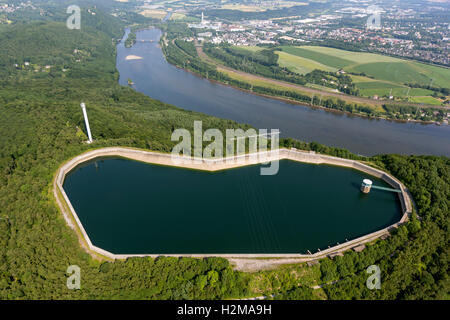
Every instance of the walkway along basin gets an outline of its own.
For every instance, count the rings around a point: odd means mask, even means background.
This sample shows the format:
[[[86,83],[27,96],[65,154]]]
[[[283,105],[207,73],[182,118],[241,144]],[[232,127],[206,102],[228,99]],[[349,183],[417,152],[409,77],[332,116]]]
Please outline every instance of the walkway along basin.
[[[164,255],[187,256],[262,257],[291,257],[313,259],[353,247],[386,234],[388,229],[404,222],[411,211],[411,201],[403,185],[388,174],[355,161],[294,150],[280,149],[278,153],[265,153],[270,160],[280,159],[280,170],[276,176],[259,176],[259,159],[245,155],[235,158],[242,161],[231,163],[203,160],[199,164],[191,161],[182,165],[186,168],[174,168],[171,155],[125,148],[103,148],[87,152],[67,162],[59,169],[55,182],[55,197],[59,191],[66,205],[57,200],[70,226],[73,217],[90,250],[114,259],[135,256],[155,256]],[[360,192],[361,180],[369,176],[378,184],[400,189],[401,193],[374,191],[367,195]]]

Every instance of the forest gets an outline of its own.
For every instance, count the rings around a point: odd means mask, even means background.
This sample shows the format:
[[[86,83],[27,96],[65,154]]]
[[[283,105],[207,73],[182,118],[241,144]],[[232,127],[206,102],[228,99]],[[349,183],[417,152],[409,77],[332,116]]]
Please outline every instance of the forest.
[[[412,193],[417,209],[409,222],[391,233],[390,237],[370,244],[360,253],[351,251],[340,257],[323,259],[315,266],[300,264],[282,267],[274,270],[248,273],[234,270],[226,259],[218,258],[199,259],[162,257],[156,258],[133,258],[122,261],[101,261],[94,259],[81,248],[75,233],[66,224],[53,198],[52,183],[56,171],[63,162],[89,149],[110,146],[127,146],[169,152],[175,143],[169,140],[174,128],[193,128],[193,120],[202,120],[204,128],[248,128],[249,126],[177,108],[152,99],[118,83],[118,73],[115,66],[115,40],[123,36],[125,21],[98,13],[99,20],[80,30],[68,30],[62,21],[44,21],[13,24],[0,31],[0,299],[218,299],[268,295],[274,299],[447,299],[450,287],[448,275],[449,239],[450,159],[445,157],[425,156],[380,155],[368,158],[355,155],[346,150],[289,139],[281,139],[280,145],[365,161],[389,172],[402,181]],[[374,263],[382,269],[382,290],[369,290],[366,286],[366,268]],[[82,276],[81,290],[68,290],[66,269],[70,265],[80,265]],[[95,141],[90,146],[85,143],[83,117],[79,104],[82,99],[89,109],[90,122]],[[168,59],[180,64],[186,62],[184,55],[193,48],[167,47]],[[215,69],[191,59],[190,68],[213,75]],[[316,290],[311,285],[325,284],[335,280],[339,281]]]

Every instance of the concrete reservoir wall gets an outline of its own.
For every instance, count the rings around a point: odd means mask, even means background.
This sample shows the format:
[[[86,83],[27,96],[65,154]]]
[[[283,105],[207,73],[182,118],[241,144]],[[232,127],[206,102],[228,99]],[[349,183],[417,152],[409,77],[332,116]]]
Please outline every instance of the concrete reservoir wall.
[[[412,200],[407,189],[399,180],[385,172],[355,160],[345,159],[293,149],[280,149],[273,151],[267,151],[219,159],[203,159],[175,156],[171,154],[154,152],[121,147],[109,147],[86,152],[64,163],[57,172],[54,182],[54,195],[66,221],[70,227],[74,229],[78,226],[80,241],[90,254],[96,253],[111,259],[124,259],[137,256],[141,257],[148,256],[152,257],[163,256],[173,256],[208,257],[212,256],[230,258],[297,258],[301,261],[308,261],[338,254],[343,251],[356,247],[388,234],[391,228],[395,228],[406,221],[412,212]],[[352,168],[382,179],[394,188],[400,190],[399,196],[403,214],[400,221],[386,228],[358,238],[312,254],[302,254],[298,253],[288,254],[165,254],[114,254],[93,245],[63,188],[65,176],[78,165],[87,161],[100,157],[108,156],[117,156],[154,164],[157,164],[209,171],[215,171],[278,160],[287,159],[300,162],[315,164],[327,164]]]

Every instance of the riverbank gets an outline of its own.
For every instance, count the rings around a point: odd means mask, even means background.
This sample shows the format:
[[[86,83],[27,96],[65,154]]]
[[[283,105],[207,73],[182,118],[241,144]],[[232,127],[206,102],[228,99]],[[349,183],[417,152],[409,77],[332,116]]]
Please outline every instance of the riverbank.
[[[390,230],[405,222],[412,210],[410,194],[400,181],[384,172],[357,161],[345,159],[292,149],[283,149],[253,154],[248,154],[221,159],[200,159],[177,156],[172,156],[171,154],[120,147],[112,147],[98,149],[86,152],[70,160],[61,166],[56,175],[54,182],[54,195],[58,201],[60,194],[64,203],[57,201],[59,207],[68,225],[74,230],[73,220],[76,222],[80,243],[85,243],[87,252],[94,255],[111,259],[124,259],[137,256],[147,256],[151,257],[166,256],[186,256],[199,258],[208,257],[220,257],[238,259],[247,259],[239,262],[247,268],[249,263],[253,263],[248,258],[256,258],[273,259],[274,264],[280,264],[280,259],[286,259],[286,263],[295,259],[299,262],[311,261],[359,247],[365,243],[373,241],[380,237],[388,235]],[[187,168],[199,170],[215,171],[222,170],[266,162],[287,159],[300,162],[315,164],[327,164],[352,168],[382,179],[393,187],[403,191],[399,194],[402,210],[402,216],[400,221],[386,228],[324,250],[309,254],[294,253],[290,254],[166,254],[114,254],[96,246],[92,243],[77,215],[63,187],[65,176],[82,163],[96,158],[109,156],[116,156],[148,163]],[[267,263],[263,263],[262,268],[268,267]],[[259,265],[261,261],[253,261]]]

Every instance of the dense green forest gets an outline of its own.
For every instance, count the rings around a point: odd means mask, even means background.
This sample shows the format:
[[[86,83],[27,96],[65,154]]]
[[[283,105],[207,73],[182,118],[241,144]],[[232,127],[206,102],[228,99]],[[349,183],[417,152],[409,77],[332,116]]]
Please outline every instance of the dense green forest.
[[[169,140],[174,128],[193,128],[193,120],[202,120],[204,128],[235,128],[248,126],[177,108],[152,99],[129,88],[117,85],[118,74],[115,68],[115,39],[122,38],[124,22],[109,15],[99,15],[99,21],[79,30],[68,30],[63,22],[46,21],[14,24],[0,31],[0,299],[208,299],[231,298],[273,294],[275,299],[424,299],[447,298],[450,286],[448,277],[449,239],[450,159],[444,157],[384,155],[367,158],[356,156],[345,150],[282,138],[281,145],[367,161],[390,172],[406,184],[416,201],[419,216],[392,233],[392,237],[370,244],[362,253],[350,252],[333,260],[326,258],[312,268],[304,264],[281,267],[275,270],[250,273],[235,271],[226,259],[216,258],[201,259],[185,258],[135,258],[113,262],[95,260],[82,249],[74,232],[66,224],[53,198],[52,180],[57,169],[66,160],[88,149],[109,146],[128,146],[169,152],[175,143]],[[366,288],[366,267],[378,263],[382,271],[382,289],[371,291]],[[81,266],[81,290],[68,290],[66,286],[66,270],[69,265]],[[91,126],[95,141],[92,145],[85,144],[83,118],[79,104],[83,100],[88,107]],[[314,291],[310,286],[337,280],[341,281]]]
[[[233,21],[242,20],[263,20],[267,19],[284,17],[301,16],[306,16],[311,13],[316,13],[323,12],[327,7],[327,3],[315,2],[309,2],[307,6],[303,5],[289,7],[285,8],[275,9],[269,9],[261,12],[247,11],[227,9],[217,9],[213,8],[205,10],[205,15],[216,18],[225,19]],[[201,14],[202,9],[197,11],[193,12],[197,14]]]

